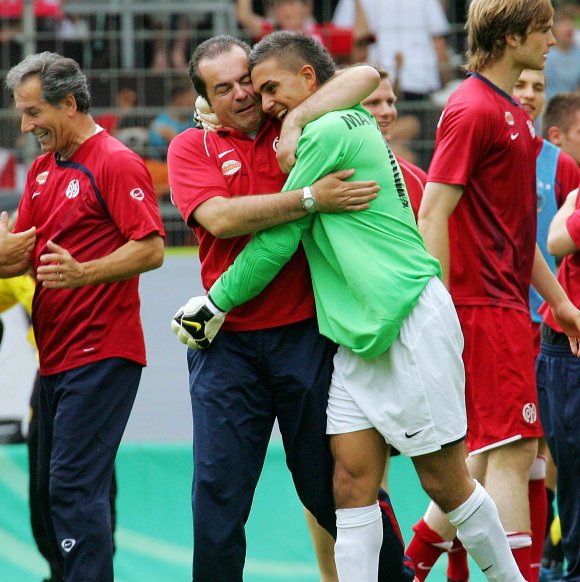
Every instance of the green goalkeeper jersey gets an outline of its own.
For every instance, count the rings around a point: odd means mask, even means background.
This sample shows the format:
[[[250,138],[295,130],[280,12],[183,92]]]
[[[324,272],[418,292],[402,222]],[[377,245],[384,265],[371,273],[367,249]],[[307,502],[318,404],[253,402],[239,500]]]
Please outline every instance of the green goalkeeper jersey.
[[[372,116],[361,105],[348,110],[330,112],[305,127],[297,148],[297,161],[284,187],[285,191],[308,186],[328,173],[354,167],[356,180],[376,180],[380,186],[378,197],[371,202],[368,210],[339,214],[318,212],[297,220],[256,234],[230,267],[210,289],[210,296],[218,307],[226,312],[259,294],[290,258],[302,241],[310,266],[320,332],[337,343],[351,349],[363,358],[373,358],[386,351],[398,335],[403,321],[416,305],[423,290],[431,278],[440,274],[440,264],[426,250],[416,225],[401,172],[393,154],[385,143]]]

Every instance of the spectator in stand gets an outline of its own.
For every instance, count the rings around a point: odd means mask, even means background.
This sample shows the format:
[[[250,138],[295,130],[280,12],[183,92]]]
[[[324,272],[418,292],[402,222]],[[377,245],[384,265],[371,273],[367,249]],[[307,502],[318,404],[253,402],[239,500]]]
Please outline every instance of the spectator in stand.
[[[376,42],[369,47],[368,59],[384,66],[395,80],[396,76],[396,63],[397,55],[403,55],[399,80],[400,98],[407,100],[422,100],[438,89],[450,79],[450,75],[446,37],[450,29],[446,16],[438,0],[406,0],[402,3],[398,0],[360,0],[366,19],[357,18],[355,0],[340,0],[334,15],[333,22],[339,26],[351,26],[356,20],[357,26],[362,22],[371,23],[372,30],[376,36]],[[368,36],[369,30],[358,30],[358,36]]]
[[[153,120],[150,125],[149,148],[149,157],[156,160],[165,161],[167,156],[167,151],[169,144],[174,137],[186,129],[195,127],[193,116],[195,108],[195,100],[196,96],[190,84],[179,84],[172,89],[170,105]]]
[[[38,36],[36,40],[38,50],[47,50],[55,48],[56,36],[63,18],[62,6],[63,0],[33,0],[33,8]],[[22,19],[24,11],[25,0],[0,0],[0,24],[1,40],[4,42],[17,39],[15,38],[22,32]]]
[[[418,156],[417,162],[424,170],[428,167],[431,157],[431,144],[433,140],[439,111],[432,112],[432,105],[426,102],[429,96],[451,80],[451,74],[446,37],[450,29],[448,21],[439,0],[359,0],[365,16],[356,18],[356,35],[363,38],[369,35],[369,28],[357,28],[369,22],[377,42],[370,44],[367,57],[370,61],[384,66],[398,86],[396,93],[402,102],[412,102],[405,112],[417,116],[420,129],[416,148]],[[333,19],[334,23],[340,26],[355,22],[356,6],[354,0],[340,0]]]
[[[544,137],[552,143],[560,148],[574,159],[580,167],[580,92],[555,95],[548,103],[543,117],[542,130]]]
[[[571,4],[562,4],[555,9],[553,32],[557,42],[556,46],[549,52],[546,64],[546,75],[548,80],[547,93],[548,98],[560,93],[576,91],[580,88],[580,47],[575,42],[576,18],[576,7]]]
[[[240,24],[253,40],[257,41],[274,30],[284,30],[308,34],[318,39],[329,51],[338,62],[350,62],[362,60],[363,55],[355,51],[360,45],[365,43],[365,39],[359,39],[355,42],[353,34],[353,26],[355,19],[343,26],[338,27],[330,23],[317,23],[313,16],[312,4],[310,0],[271,0],[265,16],[262,16],[253,11],[252,0],[236,0],[237,17]],[[355,30],[364,30],[368,28],[365,22],[356,22]],[[356,13],[356,18],[365,18],[360,6]],[[353,0],[358,5],[359,0]]]
[[[362,105],[371,113],[376,120],[384,139],[389,145],[395,154],[402,172],[413,211],[416,219],[427,179],[427,175],[423,170],[406,159],[414,154],[405,147],[404,142],[413,137],[412,132],[415,128],[414,118],[410,116],[399,118],[396,106],[397,98],[394,91],[387,71],[382,66],[374,66],[380,76],[380,85],[372,94],[362,101]]]

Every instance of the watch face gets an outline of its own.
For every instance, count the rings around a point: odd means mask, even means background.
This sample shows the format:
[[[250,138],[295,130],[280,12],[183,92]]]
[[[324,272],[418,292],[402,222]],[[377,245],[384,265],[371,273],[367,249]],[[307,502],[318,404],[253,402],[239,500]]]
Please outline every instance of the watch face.
[[[316,202],[314,198],[308,197],[310,198],[304,198],[303,201],[303,207],[307,210],[309,210],[315,208],[316,204]]]

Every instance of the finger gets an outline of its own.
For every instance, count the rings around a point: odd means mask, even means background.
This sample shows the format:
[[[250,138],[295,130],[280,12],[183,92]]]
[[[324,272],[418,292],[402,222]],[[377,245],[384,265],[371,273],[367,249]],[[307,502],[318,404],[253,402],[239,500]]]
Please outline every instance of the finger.
[[[374,188],[377,192],[380,188],[375,180],[369,180],[367,181],[353,181],[347,182],[346,186],[350,190]]]
[[[579,346],[580,338],[574,337],[568,337],[569,341],[571,350],[573,354],[574,355],[578,357],[580,355],[580,351]]]
[[[61,272],[62,269],[61,265],[55,263],[51,263],[53,264],[40,266],[37,269],[37,275],[40,276],[51,275],[56,273]]]
[[[51,251],[60,253],[64,254],[68,254],[68,251],[51,240],[47,240],[47,246]]]
[[[40,256],[40,261],[44,263],[58,263],[58,262],[63,260],[64,258],[64,254],[49,253],[48,254],[44,254]]]

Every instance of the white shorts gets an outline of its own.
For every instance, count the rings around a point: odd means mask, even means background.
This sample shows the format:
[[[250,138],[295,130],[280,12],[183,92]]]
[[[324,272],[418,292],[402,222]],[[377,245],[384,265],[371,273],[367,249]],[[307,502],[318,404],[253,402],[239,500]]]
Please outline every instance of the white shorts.
[[[403,323],[400,334],[387,352],[373,359],[362,359],[347,348],[340,346],[334,360],[334,371],[330,388],[327,412],[327,435],[348,433],[375,427],[387,441],[402,453],[411,457],[436,451],[465,437],[467,428],[465,402],[465,374],[462,360],[463,338],[456,313],[449,293],[438,278],[433,278],[424,289],[417,305]]]

